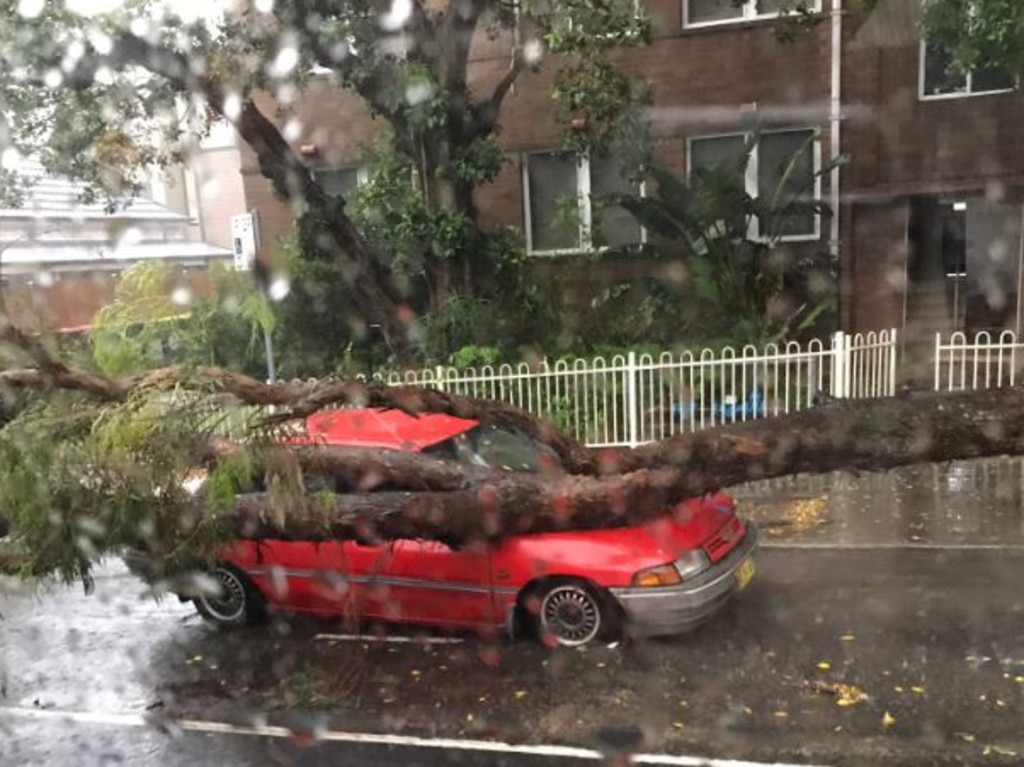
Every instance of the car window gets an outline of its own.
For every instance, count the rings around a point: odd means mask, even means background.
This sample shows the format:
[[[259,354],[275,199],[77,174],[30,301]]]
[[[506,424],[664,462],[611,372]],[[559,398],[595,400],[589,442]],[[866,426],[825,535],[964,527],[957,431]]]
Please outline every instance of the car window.
[[[534,472],[549,471],[559,471],[563,468],[557,454],[549,447],[514,429],[492,425],[480,425],[446,442],[455,460],[461,463],[505,470]]]

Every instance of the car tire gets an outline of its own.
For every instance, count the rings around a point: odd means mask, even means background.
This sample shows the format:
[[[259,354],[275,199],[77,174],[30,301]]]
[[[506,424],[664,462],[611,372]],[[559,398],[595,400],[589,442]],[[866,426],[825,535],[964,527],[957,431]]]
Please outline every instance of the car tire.
[[[612,597],[584,580],[565,578],[551,579],[535,591],[537,606],[534,621],[536,634],[544,644],[565,647],[575,647],[587,644],[596,640],[617,638],[621,630],[621,619],[619,610]]]
[[[228,564],[223,564],[215,567],[209,574],[217,583],[221,591],[219,595],[212,594],[199,596],[194,599],[195,608],[204,619],[215,626],[227,628],[256,625],[262,622],[266,616],[266,600],[248,577],[240,569]]]

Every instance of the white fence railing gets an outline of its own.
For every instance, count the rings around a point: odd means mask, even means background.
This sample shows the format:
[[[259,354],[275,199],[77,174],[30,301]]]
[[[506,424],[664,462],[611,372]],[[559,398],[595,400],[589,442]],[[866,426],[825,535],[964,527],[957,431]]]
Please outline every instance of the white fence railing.
[[[980,332],[970,339],[962,332],[954,332],[945,343],[941,334],[936,334],[934,381],[935,391],[958,391],[994,388],[1014,385],[1023,377],[1021,368],[1024,363],[1024,341],[1019,340],[1014,332],[1008,330],[1001,332],[996,339],[988,332]]]
[[[805,346],[792,342],[758,349],[752,346],[715,352],[649,355],[630,353],[614,357],[500,365],[462,370],[443,366],[385,376],[386,383],[431,385],[451,393],[505,402],[545,418],[579,440],[591,446],[630,446],[712,426],[793,412],[809,408],[822,393],[838,398],[887,396],[896,393],[896,331],[851,335],[836,333],[828,347],[816,339]]]

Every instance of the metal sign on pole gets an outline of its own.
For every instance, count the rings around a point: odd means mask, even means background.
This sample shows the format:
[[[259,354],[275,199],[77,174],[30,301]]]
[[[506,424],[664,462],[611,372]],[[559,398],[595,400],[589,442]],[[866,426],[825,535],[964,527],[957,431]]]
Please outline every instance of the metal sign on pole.
[[[234,215],[231,220],[234,260],[234,266],[237,271],[251,271],[254,266],[260,242],[258,221],[258,217],[252,212]]]

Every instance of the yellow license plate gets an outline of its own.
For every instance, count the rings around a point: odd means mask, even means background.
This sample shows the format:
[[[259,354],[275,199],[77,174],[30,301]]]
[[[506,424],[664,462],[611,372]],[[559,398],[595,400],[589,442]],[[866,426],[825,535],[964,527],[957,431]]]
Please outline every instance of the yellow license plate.
[[[740,591],[744,590],[749,584],[753,578],[756,570],[753,558],[748,558],[738,568],[736,574],[737,586]]]

